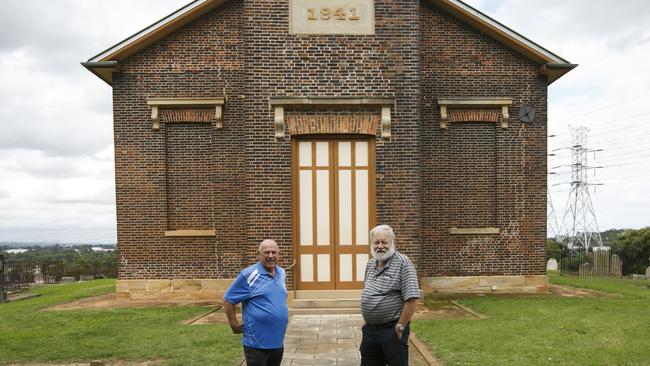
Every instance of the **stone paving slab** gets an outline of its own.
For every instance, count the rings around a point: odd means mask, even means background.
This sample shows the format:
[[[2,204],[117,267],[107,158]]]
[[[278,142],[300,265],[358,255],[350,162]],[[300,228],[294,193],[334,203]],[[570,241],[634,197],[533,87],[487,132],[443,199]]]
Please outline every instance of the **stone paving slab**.
[[[330,366],[346,366],[359,365],[360,361],[359,346],[361,342],[363,319],[360,314],[298,314],[291,317],[285,338],[285,351],[282,366]]]

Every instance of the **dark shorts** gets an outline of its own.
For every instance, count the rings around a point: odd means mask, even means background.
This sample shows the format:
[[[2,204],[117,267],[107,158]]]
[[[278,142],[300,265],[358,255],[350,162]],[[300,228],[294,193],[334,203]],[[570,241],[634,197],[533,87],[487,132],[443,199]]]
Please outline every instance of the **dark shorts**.
[[[247,366],[279,366],[283,358],[284,348],[274,349],[260,349],[243,346]]]
[[[373,325],[367,324],[363,326],[362,331],[363,336],[360,348],[361,358],[361,366],[408,366],[408,339],[410,332],[410,324],[407,325],[400,339],[398,337],[394,327],[396,321],[382,325]]]

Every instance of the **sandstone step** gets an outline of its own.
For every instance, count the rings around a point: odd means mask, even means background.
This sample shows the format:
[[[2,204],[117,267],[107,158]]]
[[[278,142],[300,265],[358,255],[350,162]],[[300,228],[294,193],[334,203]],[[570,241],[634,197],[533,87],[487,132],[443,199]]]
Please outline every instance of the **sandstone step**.
[[[354,308],[296,308],[290,307],[289,310],[290,315],[303,315],[326,314],[360,314],[360,310],[358,307]]]
[[[312,308],[310,309],[319,308],[359,308],[360,304],[360,300],[357,298],[353,298],[343,299],[339,298],[335,299],[315,299],[293,299],[291,306],[294,308]]]
[[[361,290],[296,290],[294,294],[294,299],[360,299]]]

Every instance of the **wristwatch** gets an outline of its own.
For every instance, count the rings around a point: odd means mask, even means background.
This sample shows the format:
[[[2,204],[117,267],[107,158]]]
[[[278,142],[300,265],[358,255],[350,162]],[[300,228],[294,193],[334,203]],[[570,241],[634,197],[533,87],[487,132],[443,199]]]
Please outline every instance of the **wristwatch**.
[[[398,322],[395,326],[395,327],[399,332],[403,332],[405,328],[405,326],[399,323]]]

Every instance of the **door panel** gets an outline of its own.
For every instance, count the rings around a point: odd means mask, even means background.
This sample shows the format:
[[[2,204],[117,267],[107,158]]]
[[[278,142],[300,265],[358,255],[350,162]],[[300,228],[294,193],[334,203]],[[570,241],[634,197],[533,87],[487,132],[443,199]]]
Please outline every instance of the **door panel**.
[[[370,139],[349,139],[336,140],[330,139],[292,140],[292,160],[294,200],[294,242],[299,243],[296,247],[297,271],[297,289],[355,289],[362,288],[365,265],[369,257],[368,232],[375,223],[374,150],[374,140]]]

